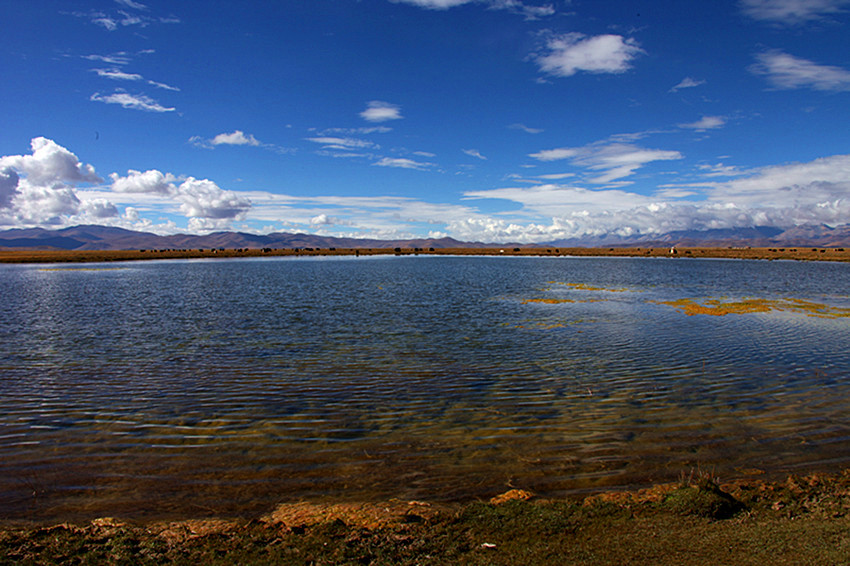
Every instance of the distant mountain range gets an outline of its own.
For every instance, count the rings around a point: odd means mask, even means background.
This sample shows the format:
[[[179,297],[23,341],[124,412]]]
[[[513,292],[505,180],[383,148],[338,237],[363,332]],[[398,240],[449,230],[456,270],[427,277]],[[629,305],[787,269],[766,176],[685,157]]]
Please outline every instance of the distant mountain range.
[[[550,241],[531,244],[464,242],[450,238],[430,239],[386,240],[343,238],[282,232],[260,235],[238,232],[218,232],[205,235],[180,234],[165,236],[113,227],[86,225],[54,230],[35,228],[0,231],[0,248],[31,249],[102,250],[223,248],[381,248],[404,247],[441,248],[510,246],[525,247],[554,246],[563,247],[678,246],[711,247],[746,246],[759,247],[782,246],[812,246],[823,247],[850,246],[850,223],[833,228],[825,225],[802,226],[786,230],[774,227],[678,231],[660,235],[621,237],[612,235]]]

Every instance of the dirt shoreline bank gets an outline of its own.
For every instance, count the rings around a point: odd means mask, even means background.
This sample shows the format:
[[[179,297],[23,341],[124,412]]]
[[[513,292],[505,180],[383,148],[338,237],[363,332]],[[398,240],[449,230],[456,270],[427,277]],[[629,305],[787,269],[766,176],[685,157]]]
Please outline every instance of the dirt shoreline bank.
[[[325,256],[426,255],[544,257],[651,257],[680,258],[708,258],[850,262],[850,249],[840,248],[793,247],[789,248],[723,248],[695,247],[657,248],[529,248],[484,248],[297,248],[275,249],[267,248],[219,249],[115,250],[89,250],[85,251],[67,250],[36,250],[0,249],[0,263],[80,263],[145,260],[288,256],[293,257]]]
[[[267,515],[251,520],[203,519],[135,524],[114,518],[100,518],[84,524],[0,526],[0,564],[163,564],[625,564],[850,564],[850,471],[836,475],[791,476],[782,482],[740,481],[719,484],[704,474],[636,491],[603,493],[574,501],[537,499],[527,492],[513,490],[491,501],[452,505],[414,501],[350,504],[316,504],[307,502],[283,504]]]

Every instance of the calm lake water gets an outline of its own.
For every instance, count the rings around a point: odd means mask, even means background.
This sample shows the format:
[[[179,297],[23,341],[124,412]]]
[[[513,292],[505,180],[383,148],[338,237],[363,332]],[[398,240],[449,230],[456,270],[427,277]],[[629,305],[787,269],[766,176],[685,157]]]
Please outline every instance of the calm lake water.
[[[141,518],[261,514],[283,501],[388,499],[447,501],[490,497],[516,486],[554,497],[673,480],[699,466],[727,479],[758,474],[765,478],[812,470],[838,471],[850,463],[850,319],[791,309],[721,316],[691,315],[659,302],[681,299],[805,299],[837,309],[850,309],[850,264],[687,259],[424,257],[283,258],[72,265],[0,265],[0,519],[84,519],[108,515]]]

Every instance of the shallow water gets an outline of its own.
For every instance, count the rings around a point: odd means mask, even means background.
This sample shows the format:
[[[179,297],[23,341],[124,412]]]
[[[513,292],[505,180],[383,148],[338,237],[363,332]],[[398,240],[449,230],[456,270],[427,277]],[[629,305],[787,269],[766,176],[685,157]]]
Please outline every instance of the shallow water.
[[[627,258],[366,257],[145,262],[78,266],[0,265],[0,518],[50,520],[116,515],[131,518],[260,514],[280,502],[307,498],[467,500],[521,487],[552,497],[671,480],[697,466],[727,478],[764,472],[767,477],[800,470],[837,470],[850,464],[850,296],[850,264]],[[717,316],[689,315],[660,301],[748,298],[805,299],[831,308],[828,318],[787,310]]]

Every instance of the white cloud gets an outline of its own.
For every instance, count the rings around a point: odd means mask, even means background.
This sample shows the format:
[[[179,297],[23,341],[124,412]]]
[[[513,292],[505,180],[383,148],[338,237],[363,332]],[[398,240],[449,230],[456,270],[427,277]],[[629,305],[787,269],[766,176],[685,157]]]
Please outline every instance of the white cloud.
[[[811,88],[816,90],[829,91],[850,91],[850,71],[839,67],[817,64],[811,61],[793,56],[778,50],[771,50],[756,55],[757,63],[750,67],[751,72],[761,75],[765,75],[770,83],[775,87],[781,89]]]
[[[99,25],[110,31],[116,30],[118,26],[117,22],[113,19],[104,15],[96,15],[92,20],[93,24]]]
[[[100,220],[117,217],[119,214],[117,207],[112,203],[105,199],[98,199],[94,200],[83,202],[79,212],[89,218]]]
[[[118,69],[112,68],[114,69],[92,69],[92,71],[97,73],[98,76],[115,80],[126,80],[135,81],[143,79],[142,75],[136,74],[126,73]]]
[[[0,209],[4,209],[11,206],[13,197],[16,195],[19,182],[20,179],[17,173],[10,167],[2,167],[0,170]]]
[[[124,92],[115,92],[114,94],[102,96],[98,93],[93,94],[89,100],[103,102],[109,104],[118,104],[125,108],[161,113],[174,111],[175,107],[165,107],[161,105],[155,100],[141,94],[134,95]]]
[[[233,131],[235,132],[218,134],[210,140],[210,143],[215,146],[220,145],[240,145],[259,146],[262,144],[253,135],[249,134],[247,136],[240,130]]]
[[[385,157],[372,165],[378,166],[422,170],[426,170],[434,165],[433,163],[419,162],[405,158],[393,158]]]
[[[222,189],[212,181],[206,179],[200,180],[190,177],[177,188],[176,198],[182,202],[180,210],[185,216],[198,218],[219,220],[230,219],[242,219],[251,207],[250,201],[246,198],[242,197],[231,191],[227,191]]]
[[[408,4],[428,9],[439,10],[444,10],[472,2],[476,0],[390,0],[391,2]]]
[[[252,134],[246,134],[239,129],[229,133],[221,133],[209,139],[203,138],[200,136],[194,136],[189,139],[189,143],[198,147],[209,149],[213,149],[218,146],[225,145],[259,147],[281,154],[292,153],[293,149],[282,147],[274,144],[264,143],[255,138]]]
[[[380,146],[372,142],[355,138],[347,138],[324,136],[322,137],[306,138],[310,141],[323,145],[325,149],[350,150],[356,149],[377,148]]]
[[[539,175],[538,178],[548,180],[559,180],[575,176],[575,173],[562,173],[558,174],[551,174]]]
[[[543,129],[533,128],[524,125],[524,124],[517,123],[507,126],[511,129],[517,129],[525,132],[531,134],[536,134],[541,133],[544,131]]]
[[[313,226],[327,226],[335,224],[334,219],[330,217],[326,214],[322,213],[310,219],[310,224]]]
[[[140,10],[146,10],[149,8],[145,5],[131,0],[115,0],[117,3],[129,8]]]
[[[506,10],[523,15],[530,20],[536,19],[542,17],[554,15],[556,11],[552,5],[548,4],[540,6],[530,6],[519,0],[389,0],[394,3],[402,3],[416,6],[427,9],[436,10],[446,10],[455,7],[467,4],[476,3],[486,5],[489,9],[502,10]]]
[[[472,157],[475,157],[482,160],[486,160],[487,158],[480,153],[477,149],[463,149],[462,152]]]
[[[394,130],[392,128],[385,126],[375,126],[371,127],[351,128],[328,128],[317,133],[322,136],[342,134],[343,135],[366,135],[376,133],[388,133]]]
[[[555,148],[557,149],[544,150],[528,155],[540,161],[552,161],[565,159],[577,156],[578,150],[571,148]]]
[[[716,129],[725,125],[726,121],[725,117],[721,116],[704,116],[699,120],[692,123],[679,124],[679,128],[692,129],[699,131],[704,131],[710,129]]]
[[[372,101],[367,104],[367,109],[360,113],[360,116],[364,119],[371,122],[380,122],[399,119],[403,118],[400,113],[400,108],[396,105],[380,101]]]
[[[20,225],[60,224],[84,210],[73,186],[77,184],[90,184],[103,182],[91,165],[82,164],[73,153],[51,140],[43,137],[38,137],[31,140],[32,155],[13,155],[0,157],[0,206],[4,211],[4,222]],[[87,212],[103,215],[108,214],[112,205],[105,201],[92,206]]]
[[[722,183],[708,183],[702,185],[711,189],[709,199],[715,200],[758,205],[767,201],[788,206],[796,204],[815,204],[837,200],[846,201],[846,205],[850,206],[850,155],[837,155],[818,159],[810,162],[766,167],[750,172],[747,176]]]
[[[178,92],[180,91],[180,88],[171,86],[167,84],[158,82],[152,80],[148,80],[147,83],[153,86],[167,90]]]
[[[98,55],[94,54],[81,57],[88,60],[101,62],[114,65],[127,65],[131,60],[126,52],[118,52],[110,55]]]
[[[788,25],[800,24],[821,19],[826,15],[837,14],[845,12],[844,7],[850,4],[850,0],[741,0],[741,6],[745,14],[755,19]]]
[[[631,68],[631,61],[643,52],[633,38],[626,39],[621,36],[608,34],[589,37],[579,33],[570,33],[550,38],[547,43],[546,54],[537,56],[537,63],[542,71],[554,76],[567,77],[582,71],[592,73],[622,73]]]
[[[51,140],[43,137],[38,137],[31,140],[32,155],[13,155],[0,158],[0,169],[11,168],[24,175],[29,183],[36,185],[54,186],[64,183],[98,183],[103,180],[95,173],[94,167],[81,163],[75,154]]]
[[[518,203],[523,207],[518,211],[501,214],[512,218],[488,218],[482,215],[448,221],[447,230],[455,238],[500,242],[533,242],[593,236],[615,236],[650,235],[679,230],[698,230],[763,226],[790,227],[809,224],[837,225],[846,223],[850,213],[850,155],[837,155],[808,162],[767,167],[751,171],[735,180],[666,187],[649,196],[621,190],[593,190],[555,185],[467,192],[464,196],[469,199],[499,198]],[[702,194],[702,200],[679,200]]]
[[[592,171],[601,171],[601,175],[588,179],[588,182],[596,184],[607,184],[611,182],[632,175],[636,169],[654,161],[672,160],[681,159],[682,155],[676,151],[643,148],[632,144],[617,143],[593,144],[578,148],[561,148],[542,151],[529,156],[542,161],[551,161],[569,158],[574,165],[586,168]]]
[[[697,80],[690,77],[686,77],[676,85],[667,92],[675,92],[681,89],[686,88],[691,88],[703,85],[707,82],[703,80]]]
[[[116,192],[146,194],[144,193],[165,195],[174,194],[177,190],[174,184],[177,180],[172,174],[164,174],[157,170],[150,170],[143,172],[129,169],[127,177],[120,177],[117,173],[113,173],[109,176],[112,180],[112,190]]]
[[[72,188],[64,187],[55,187],[32,185],[28,182],[20,182],[19,187],[19,193],[14,199],[14,205],[16,209],[16,215],[23,224],[58,224],[62,222],[61,218],[76,214],[80,208],[80,201]]]

